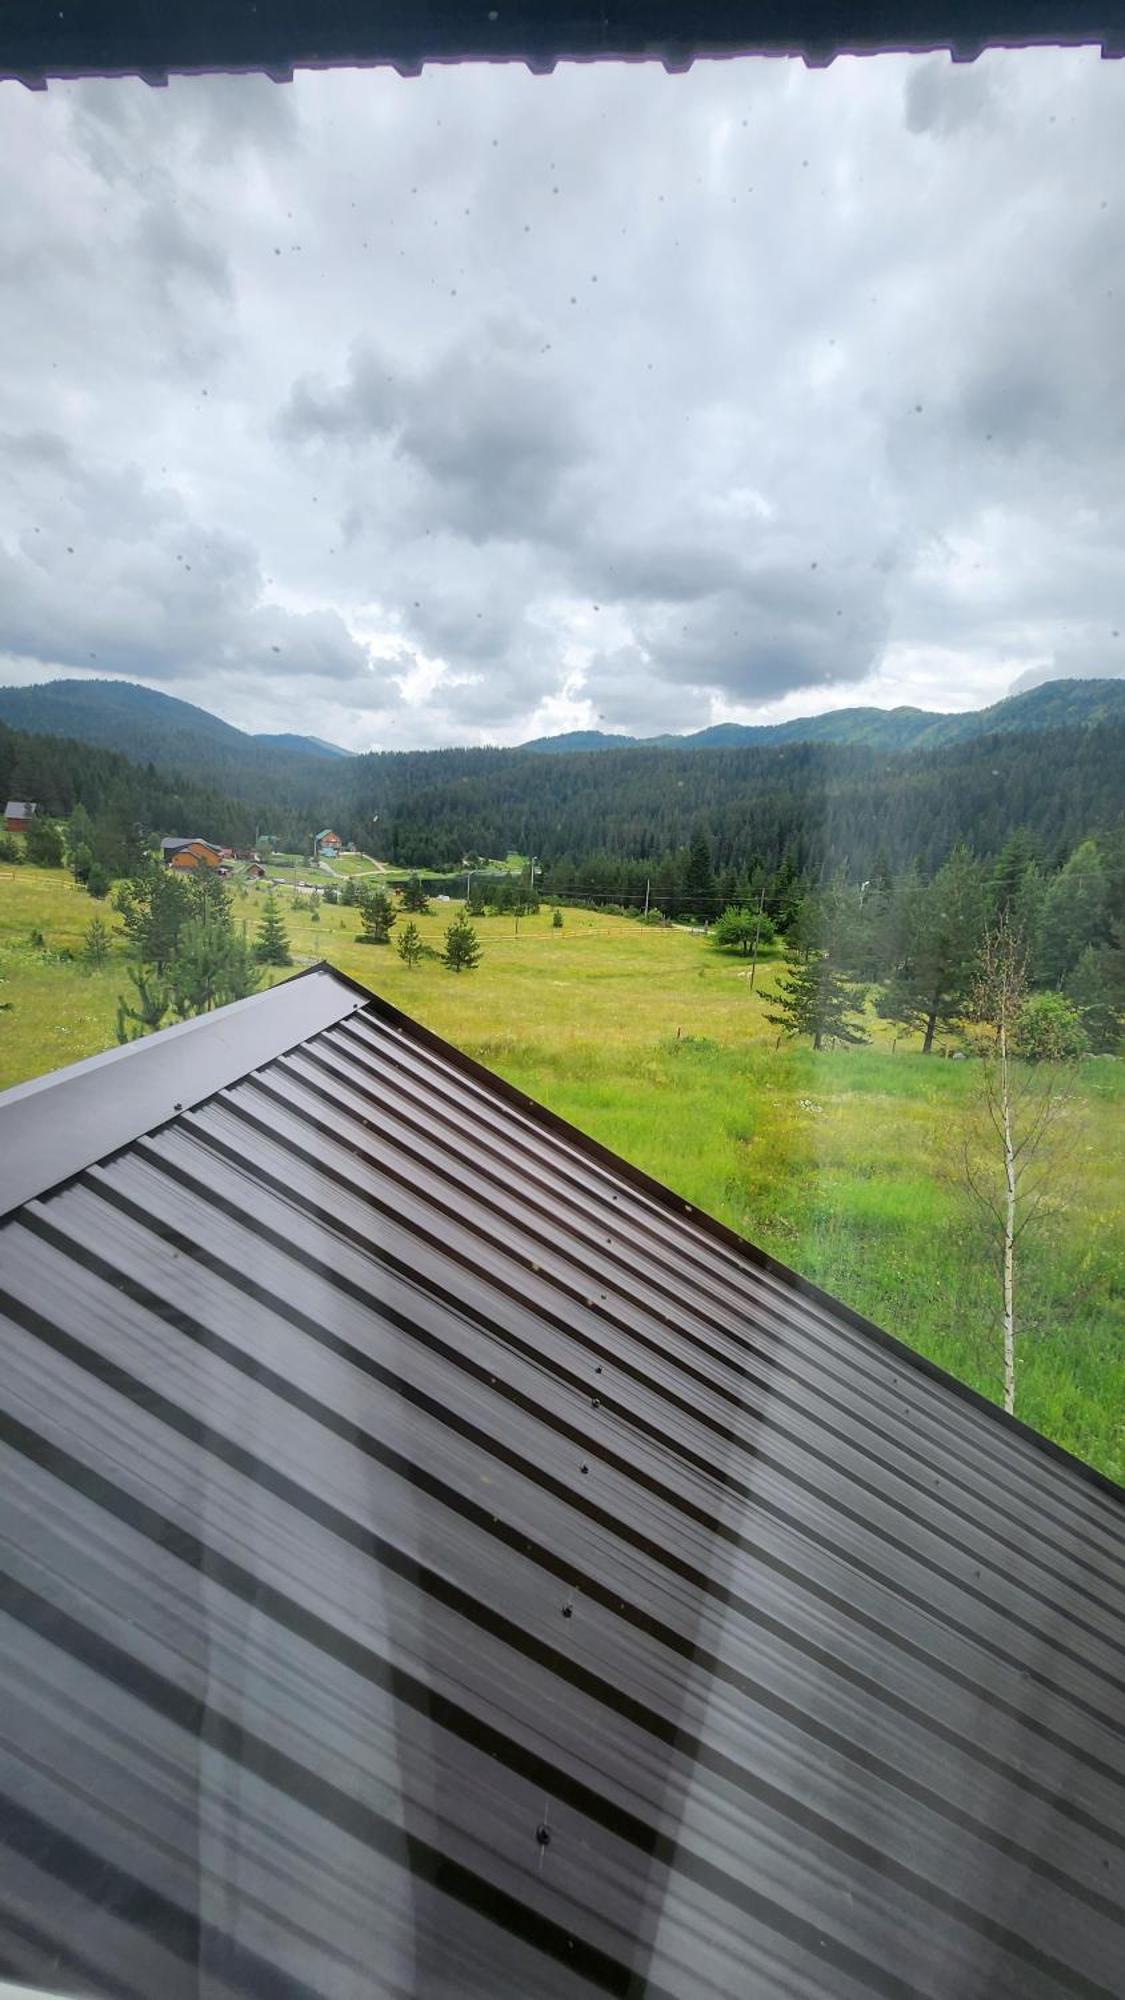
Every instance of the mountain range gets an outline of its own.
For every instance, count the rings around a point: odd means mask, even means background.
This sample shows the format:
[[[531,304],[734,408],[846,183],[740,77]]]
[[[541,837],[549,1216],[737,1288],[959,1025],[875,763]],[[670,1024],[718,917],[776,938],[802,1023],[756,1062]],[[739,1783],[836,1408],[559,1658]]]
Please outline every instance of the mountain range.
[[[325,779],[353,754],[320,738],[300,733],[252,733],[237,728],[194,704],[125,680],[61,680],[32,687],[0,687],[0,721],[26,732],[57,735],[121,751],[132,760],[224,780],[280,779],[290,773],[304,795],[312,778]],[[533,753],[559,755],[630,749],[708,750],[801,743],[839,744],[897,751],[938,748],[986,735],[1089,725],[1125,719],[1125,679],[1086,679],[1051,681],[982,709],[948,714],[907,707],[885,710],[869,707],[843,709],[769,725],[719,724],[696,732],[643,738],[600,731],[576,731],[535,739],[519,747]]]
[[[310,736],[246,733],[191,704],[127,682],[54,682],[38,688],[0,690],[0,775],[13,797],[33,798],[58,815],[80,800],[91,811],[162,834],[200,831],[235,846],[256,842],[263,830],[284,851],[304,852],[312,829],[327,825],[386,860],[441,870],[467,854],[527,853],[588,872],[600,855],[647,870],[704,831],[721,866],[740,866],[756,855],[776,868],[786,859],[804,873],[842,864],[866,874],[877,865],[935,867],[960,839],[985,856],[997,853],[1012,830],[1019,827],[1045,857],[1068,851],[1090,831],[1113,827],[1121,817],[1125,766],[1125,682],[1098,680],[1048,683],[983,710],[951,717],[908,711],[853,710],[745,731],[730,727],[640,744],[617,738],[553,738],[538,746],[345,753]]]
[[[1125,718],[1125,679],[1088,679],[1051,681],[982,709],[953,713],[932,712],[907,706],[886,710],[870,707],[848,708],[767,725],[718,724],[693,733],[642,738],[601,731],[577,731],[535,739],[521,747],[538,753],[563,754],[631,748],[712,749],[803,742],[857,745],[891,750],[932,749],[990,734],[1090,724]]]

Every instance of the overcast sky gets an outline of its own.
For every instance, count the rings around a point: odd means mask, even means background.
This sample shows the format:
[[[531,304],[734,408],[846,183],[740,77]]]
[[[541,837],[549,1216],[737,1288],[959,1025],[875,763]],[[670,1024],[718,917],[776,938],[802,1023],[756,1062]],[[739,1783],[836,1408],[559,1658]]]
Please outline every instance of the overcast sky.
[[[303,75],[288,87],[249,77],[0,89],[0,681],[108,673],[144,681],[256,730],[304,730],[355,748],[504,740],[587,724],[639,733],[787,716],[857,702],[971,708],[1050,675],[1121,673],[1125,656],[1125,67],[1088,52],[1027,51],[954,67],[946,57],[702,64],[675,78],[656,66],[568,67],[545,79],[504,67]]]

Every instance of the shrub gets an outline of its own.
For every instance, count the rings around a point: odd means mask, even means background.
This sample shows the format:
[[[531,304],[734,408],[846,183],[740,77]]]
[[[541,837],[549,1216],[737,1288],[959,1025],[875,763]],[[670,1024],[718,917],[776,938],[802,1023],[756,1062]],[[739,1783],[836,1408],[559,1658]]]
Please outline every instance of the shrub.
[[[1073,1059],[1089,1051],[1089,1040],[1077,1008],[1059,992],[1045,991],[1030,994],[1020,1012],[1017,1028],[1017,1051],[1028,1061],[1056,1061]]]

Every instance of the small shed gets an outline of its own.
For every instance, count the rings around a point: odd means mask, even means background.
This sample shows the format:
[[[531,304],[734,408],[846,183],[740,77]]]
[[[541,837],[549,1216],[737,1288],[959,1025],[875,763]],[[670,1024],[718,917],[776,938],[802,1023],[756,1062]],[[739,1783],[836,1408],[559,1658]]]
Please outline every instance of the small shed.
[[[5,810],[5,830],[11,832],[26,832],[30,822],[38,810],[37,802],[12,799],[7,802]]]

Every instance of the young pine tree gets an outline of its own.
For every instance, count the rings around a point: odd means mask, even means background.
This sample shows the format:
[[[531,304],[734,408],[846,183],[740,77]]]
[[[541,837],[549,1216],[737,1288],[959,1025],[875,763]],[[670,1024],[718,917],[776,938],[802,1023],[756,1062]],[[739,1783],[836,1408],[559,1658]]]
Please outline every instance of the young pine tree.
[[[442,961],[449,970],[455,973],[475,969],[480,961],[482,953],[476,932],[463,914],[448,926],[445,934],[446,946]]]
[[[261,979],[244,928],[236,930],[229,911],[205,912],[191,918],[181,931],[175,959],[168,970],[167,983],[171,1009],[179,1019],[186,1019],[247,997],[256,991]]]
[[[429,909],[429,902],[419,878],[415,875],[402,885],[401,890],[402,909],[411,914],[426,914]]]
[[[113,901],[123,919],[125,930],[137,958],[162,973],[175,957],[180,932],[192,913],[191,893],[186,879],[157,862],[149,862],[134,879],[120,883]]]
[[[284,922],[275,896],[272,891],[266,897],[254,944],[254,955],[259,963],[277,966],[286,966],[293,962]]]
[[[416,924],[411,920],[405,926],[398,939],[396,948],[400,957],[409,970],[413,970],[424,955],[425,947],[420,933]]]
[[[86,969],[91,971],[101,969],[105,964],[109,955],[111,936],[109,928],[102,918],[95,916],[84,934],[82,953],[82,962]]]
[[[375,945],[384,945],[390,942],[390,931],[397,920],[397,915],[388,896],[380,891],[365,891],[360,904],[361,933],[357,935],[356,942]]]
[[[789,1037],[810,1036],[815,1050],[821,1050],[828,1040],[860,1045],[870,1039],[860,1023],[859,1012],[865,993],[840,973],[826,952],[814,951],[807,956],[790,956],[787,983],[769,995],[777,1011],[767,1011],[767,1018]]]
[[[115,1027],[117,1042],[127,1043],[159,1030],[164,1024],[171,1003],[168,988],[158,973],[146,967],[129,966],[128,973],[135,991],[132,1001],[122,994],[118,999]]]
[[[563,914],[561,908],[555,907],[552,913],[552,927],[555,929],[562,929],[564,924]]]

